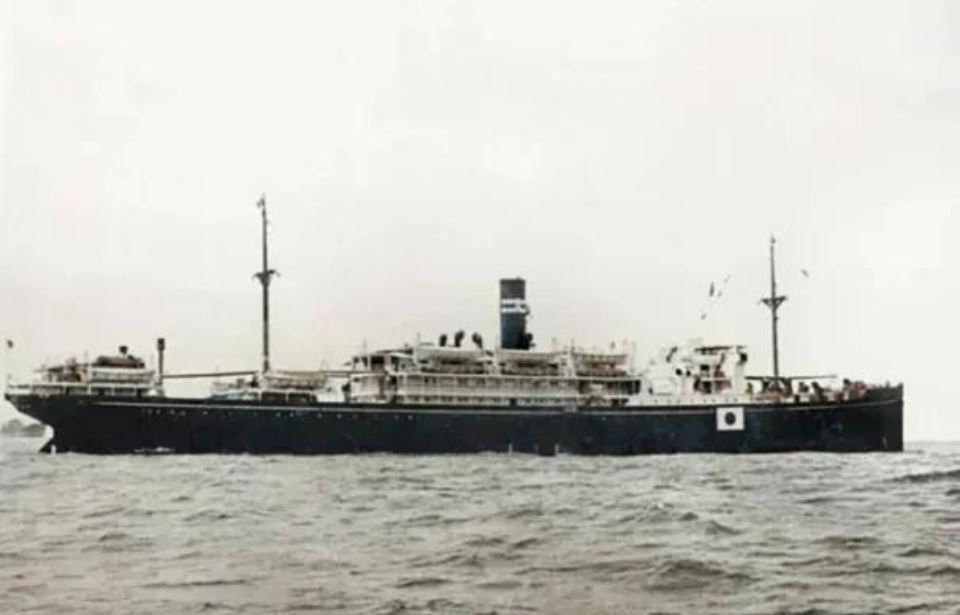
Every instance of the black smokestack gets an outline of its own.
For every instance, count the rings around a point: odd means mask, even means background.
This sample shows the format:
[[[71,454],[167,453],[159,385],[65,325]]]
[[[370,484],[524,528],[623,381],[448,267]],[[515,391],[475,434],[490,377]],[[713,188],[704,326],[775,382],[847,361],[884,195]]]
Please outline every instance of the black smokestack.
[[[156,346],[158,354],[157,382],[158,386],[163,384],[164,370],[165,346],[166,347],[164,338],[158,338],[156,342]]]
[[[526,302],[525,287],[525,282],[522,278],[500,279],[500,346],[504,349],[529,349],[532,345],[532,335],[527,334],[526,325],[529,309]]]

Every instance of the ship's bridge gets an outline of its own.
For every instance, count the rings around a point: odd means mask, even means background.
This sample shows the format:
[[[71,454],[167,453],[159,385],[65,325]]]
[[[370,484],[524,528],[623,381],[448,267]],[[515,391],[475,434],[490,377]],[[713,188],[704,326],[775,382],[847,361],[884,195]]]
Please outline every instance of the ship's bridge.
[[[725,397],[745,395],[748,391],[745,369],[748,361],[748,354],[746,346],[733,344],[717,345],[705,345],[697,339],[684,345],[665,348],[650,362],[645,371],[645,383],[641,396],[655,398],[659,396],[694,398],[698,396]]]

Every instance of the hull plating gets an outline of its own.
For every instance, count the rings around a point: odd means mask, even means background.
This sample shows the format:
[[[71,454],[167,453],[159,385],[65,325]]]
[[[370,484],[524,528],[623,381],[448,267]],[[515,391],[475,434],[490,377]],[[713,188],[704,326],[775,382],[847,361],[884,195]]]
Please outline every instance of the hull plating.
[[[192,399],[10,396],[10,400],[23,412],[54,428],[55,436],[48,446],[61,452],[122,453],[161,451],[183,453],[326,454],[378,452],[430,454],[443,453],[509,452],[543,454],[628,455],[666,453],[761,453],[807,451],[842,452],[902,451],[902,388],[871,391],[869,398],[855,402],[799,405],[747,405],[742,412],[742,425],[722,426],[717,416],[726,410],[715,406],[700,406],[562,409],[558,408],[454,408],[327,404],[307,406],[268,406],[250,402],[218,402]]]

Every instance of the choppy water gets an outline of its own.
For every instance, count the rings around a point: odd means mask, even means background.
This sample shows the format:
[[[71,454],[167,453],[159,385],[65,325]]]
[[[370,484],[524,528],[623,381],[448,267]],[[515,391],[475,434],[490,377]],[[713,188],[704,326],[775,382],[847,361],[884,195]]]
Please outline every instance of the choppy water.
[[[0,613],[286,613],[443,614],[758,613],[960,613],[960,445],[917,446],[903,455],[676,456],[625,459],[515,456],[257,458],[248,456],[146,457],[41,456],[30,452],[40,441],[0,440]]]

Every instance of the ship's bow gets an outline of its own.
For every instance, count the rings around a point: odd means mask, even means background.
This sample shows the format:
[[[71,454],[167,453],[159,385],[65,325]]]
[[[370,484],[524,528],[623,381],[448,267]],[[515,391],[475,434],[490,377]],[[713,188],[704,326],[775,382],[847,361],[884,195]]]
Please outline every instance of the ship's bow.
[[[19,412],[36,420],[46,426],[56,429],[57,420],[49,397],[40,396],[33,393],[14,390],[5,393],[4,398]],[[55,442],[51,440],[46,443],[42,449],[44,452],[49,451]]]
[[[42,423],[49,425],[48,418],[44,410],[43,398],[34,394],[15,391],[8,391],[4,396],[7,401],[16,408],[17,411]]]

